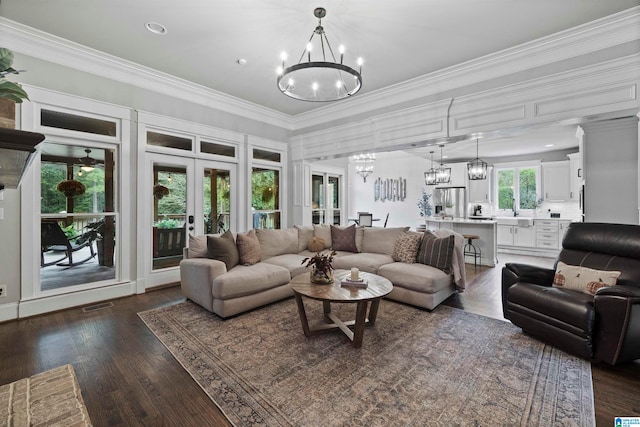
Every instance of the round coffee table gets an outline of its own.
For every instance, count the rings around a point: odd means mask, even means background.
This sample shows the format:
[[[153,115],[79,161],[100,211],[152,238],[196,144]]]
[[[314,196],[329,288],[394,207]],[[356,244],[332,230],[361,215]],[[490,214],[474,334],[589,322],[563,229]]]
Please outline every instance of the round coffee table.
[[[304,334],[309,337],[339,329],[350,338],[354,347],[361,348],[365,326],[374,326],[381,298],[389,294],[393,288],[392,282],[382,277],[371,273],[360,272],[360,277],[364,279],[368,284],[367,288],[347,287],[341,286],[341,281],[350,276],[350,271],[342,270],[334,270],[334,283],[325,285],[310,283],[310,273],[303,273],[293,278],[290,283],[295,296],[298,310]],[[302,296],[315,300],[322,301],[325,318],[333,323],[310,328],[303,301]],[[357,303],[356,319],[351,321],[343,322],[331,311],[331,303]],[[369,302],[371,302],[368,315],[367,308]],[[352,331],[349,326],[353,327]]]

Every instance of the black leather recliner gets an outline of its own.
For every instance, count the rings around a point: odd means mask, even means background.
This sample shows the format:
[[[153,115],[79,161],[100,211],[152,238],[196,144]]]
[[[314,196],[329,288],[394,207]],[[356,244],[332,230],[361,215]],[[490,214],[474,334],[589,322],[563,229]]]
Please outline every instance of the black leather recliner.
[[[612,365],[640,358],[640,226],[602,223],[571,223],[563,239],[562,247],[554,266],[560,261],[570,265],[578,265],[599,270],[621,271],[616,285],[599,289],[594,296],[577,291],[552,286],[555,270],[523,264],[507,263],[502,271],[502,300],[504,316],[526,333],[572,354],[605,362]]]

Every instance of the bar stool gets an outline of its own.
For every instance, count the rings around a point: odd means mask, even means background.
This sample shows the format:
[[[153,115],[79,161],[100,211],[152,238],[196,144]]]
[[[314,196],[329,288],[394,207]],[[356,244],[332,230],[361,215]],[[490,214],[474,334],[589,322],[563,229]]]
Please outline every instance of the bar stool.
[[[465,234],[464,233],[463,238],[467,239],[467,242],[464,247],[463,250],[464,257],[469,256],[474,256],[474,268],[477,268],[478,259],[481,259],[481,249],[477,246],[473,244],[473,240],[481,238],[477,235],[473,235]]]

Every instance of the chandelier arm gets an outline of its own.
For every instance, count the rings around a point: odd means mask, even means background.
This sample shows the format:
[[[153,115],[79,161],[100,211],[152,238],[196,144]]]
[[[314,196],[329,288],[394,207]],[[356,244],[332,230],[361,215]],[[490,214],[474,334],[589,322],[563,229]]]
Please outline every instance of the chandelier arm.
[[[307,47],[306,47],[313,39],[315,33],[315,29],[312,33],[310,38],[309,39],[307,44],[303,50],[303,51],[299,59],[298,63],[299,65],[302,61],[306,52],[307,52]]]

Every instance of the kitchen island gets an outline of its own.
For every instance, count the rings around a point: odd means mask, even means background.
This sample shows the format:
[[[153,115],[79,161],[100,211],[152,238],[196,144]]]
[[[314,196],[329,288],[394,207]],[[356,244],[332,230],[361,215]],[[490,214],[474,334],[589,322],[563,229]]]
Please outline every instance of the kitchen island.
[[[463,235],[467,234],[479,236],[479,239],[473,240],[473,244],[482,250],[482,255],[479,263],[486,266],[495,267],[497,260],[497,220],[482,220],[461,218],[447,219],[443,219],[436,217],[430,217],[425,220],[427,230],[447,229]]]

